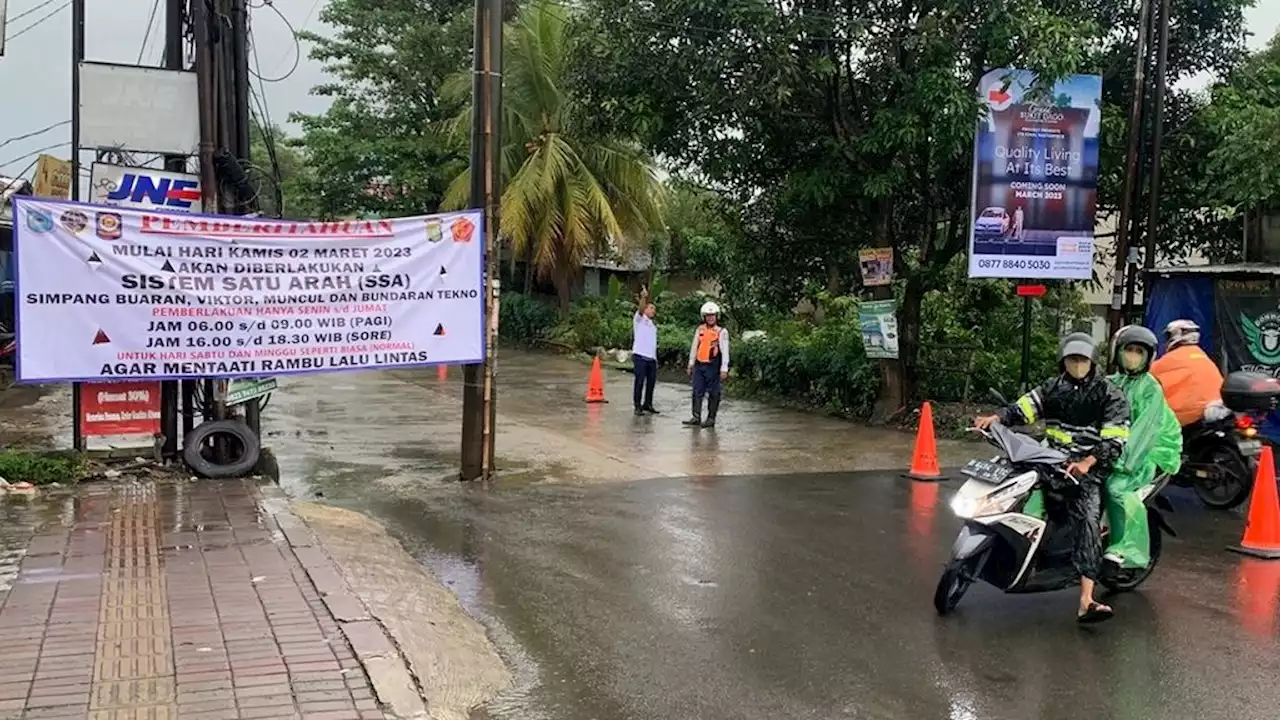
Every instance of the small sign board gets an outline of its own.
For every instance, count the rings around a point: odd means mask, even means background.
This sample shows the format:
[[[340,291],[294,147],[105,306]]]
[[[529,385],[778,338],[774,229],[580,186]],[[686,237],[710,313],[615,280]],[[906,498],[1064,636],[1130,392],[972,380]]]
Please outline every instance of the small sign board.
[[[278,381],[274,378],[239,378],[231,381],[228,388],[226,398],[226,405],[231,406],[245,403],[271,393],[277,389]]]

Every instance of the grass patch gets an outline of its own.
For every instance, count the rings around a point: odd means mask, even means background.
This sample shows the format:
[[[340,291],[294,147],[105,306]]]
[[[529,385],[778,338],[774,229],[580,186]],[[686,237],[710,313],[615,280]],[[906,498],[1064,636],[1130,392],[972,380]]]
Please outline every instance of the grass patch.
[[[56,482],[67,483],[75,480],[83,466],[83,458],[78,454],[70,451],[38,452],[11,449],[0,451],[0,476],[11,483],[27,482],[37,485],[46,485]]]

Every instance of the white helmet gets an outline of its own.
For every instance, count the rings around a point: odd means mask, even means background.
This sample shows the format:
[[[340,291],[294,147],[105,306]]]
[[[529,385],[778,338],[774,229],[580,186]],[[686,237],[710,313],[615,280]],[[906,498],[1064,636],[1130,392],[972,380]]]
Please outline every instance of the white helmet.
[[[1186,319],[1181,319],[1170,322],[1164,330],[1167,350],[1186,345],[1198,345],[1200,340],[1200,327],[1193,321]]]
[[[714,315],[720,315],[720,308],[715,302],[709,301],[702,305],[701,310],[701,316]]]

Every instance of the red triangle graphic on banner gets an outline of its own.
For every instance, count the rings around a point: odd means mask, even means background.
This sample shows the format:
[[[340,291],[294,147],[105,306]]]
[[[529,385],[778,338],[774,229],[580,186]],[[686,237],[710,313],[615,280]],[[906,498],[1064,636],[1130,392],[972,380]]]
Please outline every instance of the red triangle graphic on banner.
[[[111,341],[107,334],[101,329],[99,329],[96,334],[92,344],[96,345],[105,344],[112,342]]]
[[[439,336],[445,336],[446,332],[442,324],[438,324],[436,330],[434,331],[434,335]]]

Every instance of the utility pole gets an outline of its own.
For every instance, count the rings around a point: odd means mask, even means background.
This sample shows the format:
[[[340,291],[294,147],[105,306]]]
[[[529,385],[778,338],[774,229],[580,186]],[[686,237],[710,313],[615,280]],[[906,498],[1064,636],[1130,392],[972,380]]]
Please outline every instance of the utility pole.
[[[1135,60],[1133,84],[1133,97],[1129,121],[1129,132],[1124,171],[1124,179],[1117,236],[1112,298],[1109,316],[1109,334],[1121,327],[1125,322],[1122,304],[1127,266],[1130,262],[1136,262],[1136,258],[1130,258],[1129,229],[1135,185],[1139,171],[1137,161],[1142,125],[1142,110],[1145,82],[1145,68],[1147,61],[1146,42],[1149,23],[1151,0],[1140,0],[1140,5],[1135,52]]]
[[[473,46],[473,79],[470,164],[471,172],[471,207],[484,210],[484,234],[486,269],[485,303],[486,354],[484,363],[464,365],[463,411],[460,480],[467,481],[487,478],[493,471],[495,417],[494,388],[496,303],[499,286],[496,256],[500,193],[500,179],[497,158],[500,140],[503,0],[475,0],[475,22]]]
[[[244,214],[252,211],[255,198],[248,186],[243,171],[244,164],[251,160],[251,118],[249,101],[248,22],[248,9],[247,0],[231,0],[231,42],[230,46],[233,87],[233,100],[229,118],[234,141],[232,152],[236,161],[233,170],[236,177],[231,178],[237,188],[237,201],[235,205],[235,214]],[[245,422],[255,435],[261,437],[261,406],[258,398],[253,398],[243,404]]]
[[[183,37],[184,25],[184,0],[166,0],[165,13],[163,65],[165,69],[180,71],[184,69]],[[175,457],[178,453],[179,381],[161,381],[161,431],[164,437],[162,457]],[[170,155],[165,157],[165,166],[167,170],[175,172],[186,172],[186,157],[179,155]],[[184,431],[189,431],[189,427],[185,427]]]
[[[85,0],[71,0],[72,22],[71,102],[70,199],[74,201],[80,201],[80,151],[81,129],[80,96],[81,92],[80,75],[80,67],[85,55]],[[75,382],[72,386],[73,449],[83,452],[87,448],[82,430],[82,383]]]
[[[1149,270],[1155,266],[1155,256],[1156,238],[1160,217],[1161,167],[1167,73],[1168,49],[1171,6],[1170,0],[1161,0],[1159,19],[1159,31],[1155,78],[1155,87],[1150,202],[1147,223],[1147,230],[1144,257],[1144,268]]]

